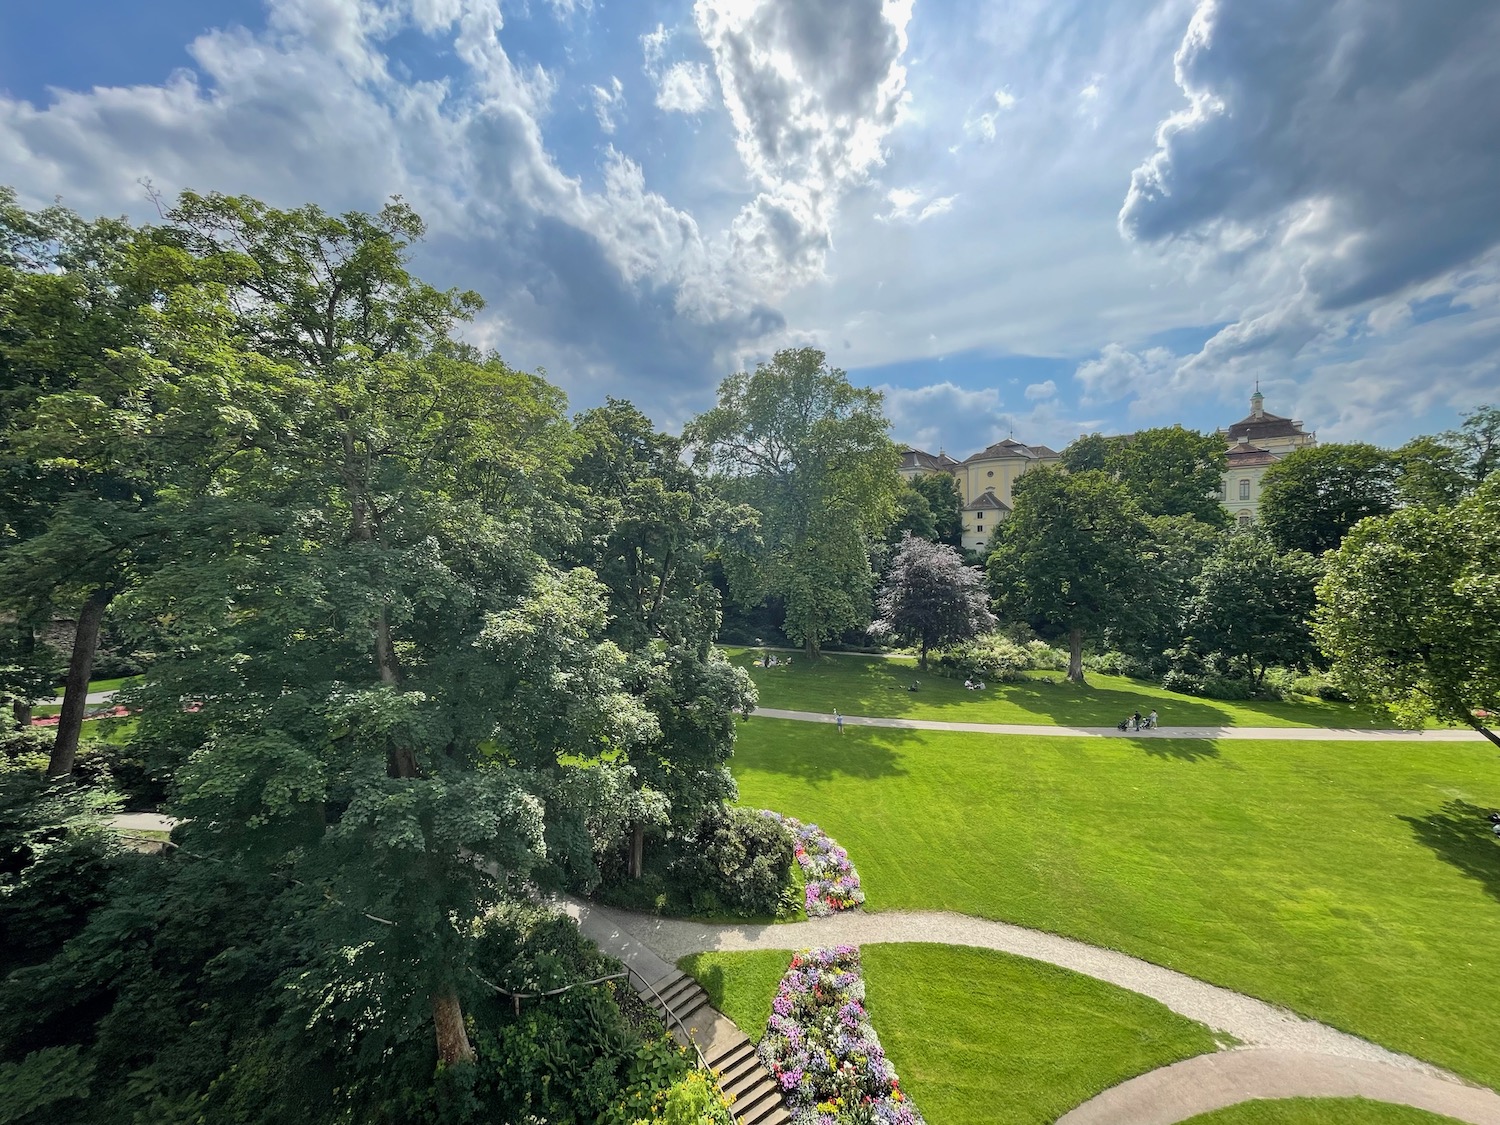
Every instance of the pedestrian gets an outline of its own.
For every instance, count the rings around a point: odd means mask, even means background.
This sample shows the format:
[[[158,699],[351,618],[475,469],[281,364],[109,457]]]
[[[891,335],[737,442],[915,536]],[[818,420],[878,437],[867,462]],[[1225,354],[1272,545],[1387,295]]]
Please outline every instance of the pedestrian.
[[[1158,726],[1158,712],[1153,708],[1150,712],[1148,716],[1147,724],[1149,728],[1154,729]]]
[[[834,713],[835,721],[839,735],[842,736],[844,729],[844,720],[842,715],[835,708]]]
[[[1133,714],[1131,718],[1132,730],[1139,730],[1141,725],[1142,718],[1140,713],[1137,709]]]
[[[767,652],[763,652],[762,657],[762,668],[768,668],[770,663],[770,654]]]

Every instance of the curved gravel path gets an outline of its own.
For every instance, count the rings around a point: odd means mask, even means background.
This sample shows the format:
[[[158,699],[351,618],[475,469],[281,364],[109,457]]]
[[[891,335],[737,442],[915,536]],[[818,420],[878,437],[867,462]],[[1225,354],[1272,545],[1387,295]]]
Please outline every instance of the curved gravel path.
[[[1229,726],[1207,727],[1168,726],[1142,731],[1121,731],[1114,727],[1080,727],[1051,725],[995,724],[843,715],[845,726],[858,726],[1027,736],[1214,739],[1335,741],[1483,741],[1485,737],[1474,730],[1448,728],[1427,730]],[[756,716],[810,722],[835,723],[834,714],[769,708],[757,708],[751,713]]]

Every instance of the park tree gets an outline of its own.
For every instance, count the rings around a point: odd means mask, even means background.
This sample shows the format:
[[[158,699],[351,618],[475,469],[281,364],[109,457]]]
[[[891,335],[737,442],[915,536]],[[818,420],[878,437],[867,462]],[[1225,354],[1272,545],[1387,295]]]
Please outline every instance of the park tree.
[[[1434,508],[1446,507],[1455,503],[1472,488],[1463,454],[1445,440],[1428,436],[1419,436],[1412,439],[1391,454],[1394,470],[1394,487],[1398,502],[1404,506],[1419,505]]]
[[[1144,517],[1147,530],[1145,551],[1146,583],[1129,616],[1105,631],[1107,645],[1149,664],[1164,665],[1167,651],[1180,645],[1183,617],[1195,580],[1206,562],[1224,542],[1226,531],[1218,526],[1206,524],[1189,515]]]
[[[730,664],[713,642],[721,622],[719,596],[709,574],[710,553],[754,516],[721,503],[683,460],[681,439],[656,431],[648,418],[628,402],[612,399],[576,419],[577,448],[569,475],[582,521],[577,538],[563,550],[566,562],[591,568],[609,592],[609,623],[606,634],[628,655],[623,680],[653,713],[661,736],[632,744],[627,750],[635,796],[631,811],[630,875],[641,876],[646,827],[666,821],[680,830],[697,822],[706,807],[732,798],[736,791],[728,767],[735,740],[734,715],[753,709],[756,689],[745,671]]]
[[[1469,491],[1476,489],[1500,467],[1500,406],[1487,404],[1465,413],[1460,427],[1442,434],[1443,443],[1458,453]]]
[[[1203,653],[1220,653],[1230,660],[1241,659],[1249,682],[1258,686],[1271,664],[1295,665],[1304,661],[1314,650],[1310,621],[1316,602],[1316,585],[1323,571],[1318,560],[1302,551],[1280,552],[1261,531],[1248,531],[1230,535],[1206,562],[1192,583],[1192,594],[1185,607],[1182,626],[1190,643]]]
[[[933,537],[938,542],[962,550],[963,518],[962,512],[963,500],[957,480],[948,473],[929,473],[917,476],[909,482],[910,487],[925,498],[933,519]]]
[[[1492,476],[1472,495],[1448,510],[1412,507],[1359,524],[1327,560],[1327,575],[1320,584],[1313,628],[1318,644],[1332,662],[1331,674],[1353,697],[1389,710],[1403,724],[1418,727],[1428,717],[1466,724],[1500,747],[1500,739],[1484,716],[1500,710],[1500,587],[1494,560],[1500,556],[1500,479]]]
[[[929,649],[963,641],[993,630],[997,621],[988,606],[988,594],[982,572],[966,565],[957,550],[949,546],[907,535],[897,550],[876,601],[879,616],[869,629],[873,635],[892,638],[902,643],[920,645],[919,667],[926,670]]]
[[[874,580],[868,550],[894,520],[901,486],[898,451],[888,437],[880,393],[855,386],[815,348],[781,350],[751,373],[734,374],[720,385],[717,406],[692,421],[686,432],[699,464],[715,475],[716,485],[729,501],[748,504],[760,513],[759,545],[725,561],[731,592],[738,604],[753,605],[770,595],[784,600],[786,634],[815,658],[823,642],[869,623]]]
[[[937,521],[927,494],[917,487],[915,480],[904,481],[895,498],[896,516],[886,532],[886,542],[891,545],[899,545],[908,534],[930,541],[937,541]]]
[[[1299,448],[1270,466],[1264,474],[1259,509],[1260,522],[1279,550],[1301,550],[1317,556],[1338,546],[1347,532],[1364,518],[1390,513],[1396,505],[1395,470],[1391,454],[1367,443],[1348,443]]]
[[[986,567],[997,610],[1006,618],[1033,624],[1049,634],[1066,636],[1070,652],[1068,680],[1085,683],[1082,661],[1083,640],[1111,628],[1131,630],[1145,608],[1149,584],[1146,556],[1151,541],[1145,519],[1127,489],[1101,471],[1089,471],[1073,474],[1046,468],[1026,473],[1015,484],[1015,513],[1002,524]]]
[[[1222,525],[1227,517],[1217,497],[1225,467],[1225,444],[1218,434],[1204,434],[1177,425],[1144,430],[1115,441],[1109,447],[1104,467],[1127,488],[1147,516],[1189,516],[1212,526]]]
[[[1099,433],[1083,434],[1063,450],[1061,455],[1063,467],[1072,473],[1091,471],[1108,471],[1110,459],[1123,439],[1116,437],[1108,437]]]

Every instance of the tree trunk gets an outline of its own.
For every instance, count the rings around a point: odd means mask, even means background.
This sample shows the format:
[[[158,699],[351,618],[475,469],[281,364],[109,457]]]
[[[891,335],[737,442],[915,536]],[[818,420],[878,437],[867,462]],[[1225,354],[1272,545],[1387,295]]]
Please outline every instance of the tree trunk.
[[[1069,632],[1070,655],[1067,679],[1072,682],[1082,685],[1086,684],[1082,662],[1082,630],[1078,627],[1072,627]]]
[[[79,613],[56,736],[47,771],[49,777],[64,777],[72,774],[78,746],[92,667],[104,614],[114,594],[109,588],[99,587],[89,595]]]
[[[32,716],[32,707],[30,703],[17,700],[13,702],[12,707],[13,717],[18,728],[24,730],[31,726]]]
[[[451,1066],[461,1063],[474,1063],[475,1053],[467,1035],[460,1001],[455,991],[449,990],[431,996],[431,1002],[439,1059],[444,1066]]]
[[[919,666],[922,671],[926,672],[928,668],[928,642],[926,637],[924,636],[921,643],[921,649],[919,661]]]
[[[628,870],[629,877],[633,879],[640,879],[643,875],[644,839],[644,826],[638,822],[632,825],[630,852]]]
[[[816,659],[819,653],[819,650],[815,639],[810,636],[805,640],[805,656],[810,661]]]
[[[382,607],[377,616],[375,623],[375,638],[376,656],[381,682],[386,685],[395,685],[401,683],[402,671],[393,645],[387,608]]]
[[[1500,737],[1496,733],[1470,713],[1465,711],[1466,723],[1497,747],[1500,747]]]

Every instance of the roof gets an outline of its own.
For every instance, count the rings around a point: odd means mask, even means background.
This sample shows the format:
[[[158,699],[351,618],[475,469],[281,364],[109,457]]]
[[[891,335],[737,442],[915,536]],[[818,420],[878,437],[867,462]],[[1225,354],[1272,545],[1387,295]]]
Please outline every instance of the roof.
[[[938,471],[946,470],[947,466],[944,462],[954,463],[944,455],[936,456],[921,450],[909,448],[902,451],[900,468],[904,470],[923,469]]]
[[[1226,454],[1227,469],[1244,468],[1269,464],[1279,459],[1276,454],[1248,442],[1232,444]]]
[[[1225,433],[1230,442],[1235,442],[1241,437],[1247,437],[1253,440],[1278,437],[1298,436],[1304,433],[1301,422],[1268,413],[1264,412],[1258,415],[1252,414],[1228,427]]]
[[[1028,460],[1036,460],[1050,456],[1055,457],[1059,455],[1045,446],[1029,446],[1009,438],[991,445],[964,460],[964,464],[980,461],[1013,458]]]
[[[1007,512],[1012,511],[1011,507],[998,499],[992,490],[987,490],[973,501],[965,505],[963,511],[993,509]]]

